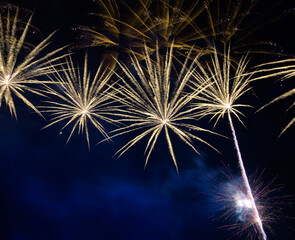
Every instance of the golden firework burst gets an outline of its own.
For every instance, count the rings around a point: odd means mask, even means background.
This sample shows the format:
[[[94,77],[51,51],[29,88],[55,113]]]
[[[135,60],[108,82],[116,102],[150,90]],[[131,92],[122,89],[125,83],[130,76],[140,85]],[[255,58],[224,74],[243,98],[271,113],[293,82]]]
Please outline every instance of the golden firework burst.
[[[134,145],[140,141],[145,137],[149,137],[145,150],[146,156],[145,167],[161,133],[165,135],[166,141],[168,145],[169,151],[178,172],[178,168],[171,137],[172,132],[195,151],[198,152],[192,143],[194,139],[213,147],[198,135],[194,131],[214,133],[211,131],[200,127],[195,124],[194,115],[190,106],[192,100],[201,92],[208,87],[208,82],[201,83],[194,91],[186,92],[188,82],[193,74],[196,70],[196,66],[194,63],[188,64],[190,56],[189,53],[179,73],[174,72],[172,67],[173,51],[173,43],[171,47],[167,49],[164,60],[160,57],[158,47],[156,50],[156,55],[154,60],[152,60],[147,45],[144,52],[145,57],[144,64],[140,63],[140,59],[134,54],[131,56],[132,66],[132,70],[128,68],[125,64],[118,61],[119,66],[127,77],[127,81],[120,75],[121,83],[118,88],[118,92],[117,99],[124,107],[118,109],[118,116],[120,116],[120,122],[127,125],[114,131],[113,137],[133,132],[139,133],[135,137],[125,144],[117,153],[120,156]]]
[[[79,133],[85,133],[89,149],[90,147],[88,124],[91,123],[104,137],[108,139],[108,135],[101,122],[102,121],[109,123],[113,120],[108,116],[111,108],[110,105],[112,103],[111,96],[114,91],[111,90],[112,85],[109,85],[109,81],[113,73],[107,69],[103,69],[103,63],[100,64],[94,76],[92,77],[88,68],[87,54],[85,54],[84,67],[82,72],[80,72],[79,66],[75,67],[72,58],[68,57],[65,65],[60,69],[54,69],[54,77],[50,77],[53,85],[49,87],[47,84],[45,92],[47,96],[52,96],[51,100],[46,101],[47,105],[41,107],[46,109],[42,112],[48,112],[52,117],[51,121],[45,128],[64,121],[65,123],[61,130],[69,126],[71,129],[67,142],[68,142],[77,128]]]
[[[0,107],[3,100],[8,107],[12,116],[17,117],[14,97],[18,98],[37,113],[41,116],[41,114],[31,101],[29,101],[26,95],[29,93],[34,94],[43,95],[37,86],[43,83],[35,78],[51,73],[54,65],[56,61],[64,57],[65,56],[53,57],[56,53],[60,52],[63,48],[58,49],[48,53],[41,57],[39,57],[40,53],[47,47],[51,38],[54,33],[51,34],[36,46],[33,46],[25,42],[28,31],[31,25],[32,14],[24,27],[18,27],[19,21],[18,16],[19,10],[17,7],[15,11],[11,11],[8,9],[7,15],[2,15],[0,12]]]
[[[201,29],[193,21],[205,11],[206,6],[198,1],[188,6],[184,4],[184,1],[174,1],[173,3],[167,0],[160,1],[146,0],[135,1],[131,4],[127,4],[124,0],[117,1],[109,0],[105,1],[101,0],[94,0],[98,10],[88,14],[95,17],[97,24],[93,24],[94,20],[92,20],[92,26],[78,25],[75,27],[80,33],[80,45],[85,46],[105,46],[106,56],[113,55],[116,59],[119,54],[132,52],[143,59],[145,55],[141,54],[145,44],[154,53],[157,47],[165,48],[170,47],[173,41],[174,54],[183,55],[194,46],[196,51],[200,51],[201,47],[195,42],[198,41],[207,46],[208,44],[203,42],[206,38]]]
[[[250,105],[246,104],[237,103],[239,98],[251,89],[250,83],[253,81],[252,76],[256,72],[246,73],[246,68],[248,63],[247,54],[239,60],[234,73],[232,75],[233,64],[230,57],[230,48],[224,51],[222,63],[220,62],[217,50],[213,50],[214,54],[211,56],[211,60],[207,62],[206,67],[196,60],[195,60],[200,70],[193,73],[192,89],[197,89],[200,84],[204,84],[206,82],[210,83],[206,89],[201,94],[197,95],[195,107],[197,109],[196,116],[201,117],[211,115],[212,119],[216,118],[215,124],[226,114],[232,114],[238,118],[241,123],[243,123],[239,117],[244,114],[237,108],[244,107],[251,107]]]

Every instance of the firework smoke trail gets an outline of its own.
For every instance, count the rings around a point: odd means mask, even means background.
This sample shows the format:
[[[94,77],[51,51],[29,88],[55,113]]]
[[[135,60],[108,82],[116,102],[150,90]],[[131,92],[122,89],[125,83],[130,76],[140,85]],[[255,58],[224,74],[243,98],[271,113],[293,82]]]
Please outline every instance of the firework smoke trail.
[[[239,162],[239,166],[241,171],[242,177],[243,180],[247,191],[247,196],[250,200],[251,201],[252,209],[254,213],[255,217],[255,221],[258,226],[262,236],[263,240],[267,240],[267,237],[263,227],[262,221],[259,214],[254,198],[252,192],[249,182],[244,165],[241,154],[237,138],[233,124],[230,114],[230,112],[228,112],[228,117],[232,133],[235,146],[236,149]]]

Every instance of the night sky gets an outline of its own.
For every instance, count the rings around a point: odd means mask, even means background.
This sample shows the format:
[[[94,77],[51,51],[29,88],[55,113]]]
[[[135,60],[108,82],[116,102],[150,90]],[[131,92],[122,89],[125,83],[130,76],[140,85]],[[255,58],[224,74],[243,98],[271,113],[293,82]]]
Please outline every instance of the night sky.
[[[205,138],[220,151],[222,155],[196,141],[196,146],[201,155],[199,156],[177,138],[173,139],[180,172],[178,176],[163,137],[154,150],[146,169],[144,169],[144,142],[138,144],[119,158],[112,156],[127,141],[123,137],[114,139],[113,143],[104,142],[96,145],[103,137],[96,131],[90,134],[91,150],[88,150],[85,136],[75,134],[67,145],[68,129],[60,133],[61,123],[41,131],[47,122],[21,103],[17,106],[18,120],[11,117],[8,108],[2,105],[0,111],[0,239],[7,240],[133,240],[137,239],[146,240],[219,240],[228,239],[232,231],[219,228],[231,222],[218,218],[222,212],[214,196],[220,185],[228,182],[225,172],[231,171],[233,181],[239,177],[236,154],[232,140],[204,134]],[[275,79],[262,80],[254,86],[254,91],[242,99],[255,108],[244,111],[246,118],[242,118],[247,128],[234,120],[235,126],[246,168],[249,175],[263,172],[262,179],[264,184],[272,183],[269,188],[273,189],[283,185],[283,188],[273,194],[271,212],[280,207],[281,211],[276,220],[270,223],[273,233],[266,228],[269,239],[295,240],[295,214],[294,207],[295,191],[294,156],[294,126],[290,127],[279,139],[278,135],[294,115],[294,108],[285,112],[294,100],[294,97],[276,103],[257,113],[255,111],[271,100],[294,87],[294,78],[282,82]],[[34,11],[33,24],[46,36],[54,30],[59,29],[50,48],[62,46],[75,41],[75,34],[71,29],[75,24],[83,23],[86,13],[90,11],[91,1],[49,0],[30,1],[24,0],[18,5]],[[290,14],[254,33],[253,38],[274,42],[278,45],[274,51],[288,53],[290,58],[295,53],[293,27],[295,20],[295,14]],[[252,65],[276,59],[283,59],[267,55],[253,54],[251,58]],[[230,128],[225,118],[216,125],[215,131],[230,137]],[[95,61],[97,52],[96,48],[89,48],[90,66],[95,70],[98,65]],[[283,12],[295,6],[292,0],[286,0],[275,12]],[[203,126],[212,129],[213,125],[207,118],[200,121]],[[106,125],[107,130],[111,130],[112,126]],[[77,55],[84,53],[82,48]]]

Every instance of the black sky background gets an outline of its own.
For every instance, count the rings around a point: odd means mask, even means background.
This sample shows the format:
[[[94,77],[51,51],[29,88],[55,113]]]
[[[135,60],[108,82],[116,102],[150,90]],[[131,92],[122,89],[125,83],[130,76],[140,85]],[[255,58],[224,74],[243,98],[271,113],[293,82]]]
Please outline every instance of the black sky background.
[[[212,188],[216,187],[211,181],[222,183],[224,164],[231,170],[234,176],[238,176],[236,153],[231,140],[203,135],[206,139],[222,152],[222,155],[196,142],[197,149],[201,152],[201,157],[197,155],[177,138],[173,139],[180,170],[180,176],[176,173],[165,142],[157,146],[146,169],[144,171],[144,143],[140,143],[118,159],[111,156],[125,143],[125,138],[119,138],[113,143],[105,143],[95,146],[101,136],[96,133],[91,134],[92,150],[88,151],[85,137],[74,135],[67,146],[65,143],[68,135],[67,130],[60,134],[61,125],[42,130],[46,122],[21,104],[17,108],[19,120],[12,119],[6,107],[0,108],[0,239],[7,240],[79,240],[108,240],[115,239],[130,240],[137,239],[148,240],[152,239],[179,240],[221,240],[229,238],[230,230],[222,230],[217,228],[228,223],[217,220],[218,208],[213,196]],[[285,112],[292,102],[292,98],[276,103],[255,114],[255,110],[294,86],[293,79],[275,83],[273,79],[257,83],[254,93],[243,99],[255,107],[245,111],[245,128],[236,121],[234,122],[247,171],[251,175],[258,169],[264,171],[263,178],[265,185],[277,176],[273,188],[279,183],[285,188],[277,194],[280,198],[274,208],[284,206],[277,222],[271,223],[275,234],[269,234],[269,239],[295,240],[294,223],[295,213],[293,207],[288,204],[295,194],[295,177],[293,165],[294,157],[294,125],[278,139],[279,133],[294,115],[294,111]],[[34,10],[33,25],[37,26],[44,36],[59,28],[51,47],[62,46],[75,40],[75,34],[69,29],[77,23],[82,23],[91,5],[91,1],[47,0],[18,1],[18,5]],[[282,49],[291,56],[295,53],[293,27],[295,20],[293,13],[254,33],[252,37],[277,43],[277,49]],[[251,60],[254,64],[275,59],[268,55],[253,55]],[[226,121],[222,121],[217,126],[216,131],[230,136],[230,130]],[[286,1],[277,11],[283,11],[295,7],[294,1]],[[99,65],[95,61],[96,50],[88,49],[94,70]],[[207,119],[201,122],[206,127]]]

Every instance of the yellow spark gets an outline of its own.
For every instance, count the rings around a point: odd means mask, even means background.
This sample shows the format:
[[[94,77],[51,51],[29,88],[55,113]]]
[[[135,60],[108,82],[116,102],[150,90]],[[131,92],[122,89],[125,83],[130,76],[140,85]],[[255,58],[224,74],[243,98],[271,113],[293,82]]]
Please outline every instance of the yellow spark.
[[[40,115],[41,114],[31,101],[30,103],[25,94],[30,93],[39,95],[43,95],[41,91],[37,86],[43,84],[42,82],[36,79],[38,76],[45,75],[52,73],[52,66],[54,66],[56,61],[65,56],[63,56],[52,58],[56,53],[60,52],[63,48],[58,49],[48,53],[44,56],[37,58],[46,47],[50,43],[48,42],[54,33],[51,34],[36,46],[33,46],[25,42],[28,31],[31,26],[32,14],[24,27],[19,27],[20,20],[18,17],[19,10],[16,6],[15,10],[8,9],[6,14],[0,13],[0,107],[3,100],[8,107],[12,116],[17,117],[14,99],[15,97],[20,99],[23,103]],[[29,52],[23,50],[25,47]]]
[[[108,117],[110,109],[109,105],[112,103],[111,96],[113,91],[109,91],[111,88],[109,81],[113,73],[107,69],[103,69],[103,63],[100,64],[95,75],[91,77],[88,67],[87,54],[85,55],[83,72],[80,74],[79,66],[75,67],[72,58],[68,57],[66,60],[66,65],[59,69],[55,68],[54,77],[50,77],[54,87],[46,86],[46,94],[51,95],[53,100],[45,101],[49,104],[43,107],[45,112],[49,113],[53,117],[50,123],[43,128],[46,128],[60,122],[64,121],[66,122],[60,131],[61,132],[68,126],[72,125],[69,137],[68,136],[67,143],[77,128],[79,134],[85,132],[88,146],[90,150],[89,132],[88,121],[107,139],[109,138],[107,133],[102,125],[101,121],[111,123],[112,119]],[[56,89],[56,84],[60,88]]]
[[[132,65],[136,73],[135,75],[124,63],[117,62],[127,78],[127,80],[120,76],[121,81],[118,92],[117,99],[119,103],[123,104],[123,107],[118,108],[118,114],[121,118],[119,121],[127,125],[114,131],[113,137],[120,135],[124,135],[131,132],[138,132],[138,135],[128,142],[117,152],[120,156],[135,144],[140,141],[145,137],[149,137],[145,150],[146,156],[145,167],[147,164],[151,153],[154,148],[161,133],[165,135],[169,151],[177,171],[178,168],[171,137],[171,133],[175,134],[195,151],[198,152],[193,145],[193,138],[208,145],[213,148],[211,145],[195,134],[191,133],[190,130],[199,131],[212,132],[206,129],[196,126],[194,116],[190,107],[191,101],[208,86],[207,82],[202,83],[191,93],[187,92],[188,82],[192,75],[196,70],[196,66],[194,63],[188,64],[190,55],[189,53],[179,73],[175,75],[172,68],[173,48],[173,43],[171,49],[168,48],[164,57],[164,61],[160,58],[158,46],[157,46],[155,59],[152,60],[146,44],[144,54],[144,65],[134,53],[131,56]]]

